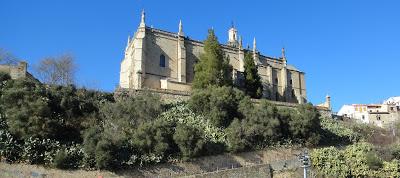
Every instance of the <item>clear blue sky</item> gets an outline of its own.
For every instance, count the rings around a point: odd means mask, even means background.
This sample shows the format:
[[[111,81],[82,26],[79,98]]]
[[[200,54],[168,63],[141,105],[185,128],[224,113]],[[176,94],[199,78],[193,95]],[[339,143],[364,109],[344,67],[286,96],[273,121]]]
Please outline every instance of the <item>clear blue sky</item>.
[[[301,1],[291,0],[260,1],[206,0],[201,1],[127,0],[110,1],[88,0],[0,0],[0,46],[32,65],[38,62],[42,57],[71,53],[76,57],[79,70],[77,74],[79,84],[112,92],[118,84],[120,62],[122,58],[128,35],[132,35],[139,25],[141,8],[146,10],[146,23],[160,29],[177,32],[179,19],[183,21],[185,35],[202,41],[206,36],[207,29],[213,27],[221,43],[227,42],[227,30],[233,20],[243,38],[245,44],[252,44],[253,37],[257,37],[257,47],[264,55],[279,56],[281,47],[285,46],[289,63],[306,72],[307,92],[309,101],[315,104],[322,102],[327,93],[331,94],[334,109],[338,110],[342,104],[361,103],[377,103],[390,96],[400,95],[400,81],[399,77],[400,59],[400,1],[392,0],[352,0],[307,0]]]

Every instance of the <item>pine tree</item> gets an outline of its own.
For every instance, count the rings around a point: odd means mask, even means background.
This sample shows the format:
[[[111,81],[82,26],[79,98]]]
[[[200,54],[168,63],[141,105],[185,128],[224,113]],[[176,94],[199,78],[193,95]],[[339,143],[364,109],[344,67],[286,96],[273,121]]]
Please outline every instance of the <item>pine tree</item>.
[[[232,84],[232,77],[231,73],[232,71],[232,67],[229,63],[229,59],[224,53],[221,48],[213,30],[208,30],[208,36],[204,43],[204,53],[200,55],[200,60],[195,66],[195,74],[193,84],[193,88],[199,89],[206,88],[211,85],[218,86],[228,86]]]
[[[250,53],[247,52],[245,55],[244,62],[244,74],[245,82],[244,80],[245,86],[245,93],[253,98],[261,98],[262,94],[262,90],[263,88],[261,82],[260,76],[258,74],[258,70]]]

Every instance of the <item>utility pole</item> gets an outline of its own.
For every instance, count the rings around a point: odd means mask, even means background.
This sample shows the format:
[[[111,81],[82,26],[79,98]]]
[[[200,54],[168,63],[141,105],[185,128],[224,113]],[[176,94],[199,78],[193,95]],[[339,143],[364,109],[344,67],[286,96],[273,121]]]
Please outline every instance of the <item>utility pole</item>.
[[[304,171],[303,174],[304,172],[304,178],[307,178],[307,170],[310,166],[311,165],[310,162],[310,158],[308,154],[308,151],[306,150],[304,150],[302,154],[299,155],[299,160],[302,164],[301,168],[302,166]]]

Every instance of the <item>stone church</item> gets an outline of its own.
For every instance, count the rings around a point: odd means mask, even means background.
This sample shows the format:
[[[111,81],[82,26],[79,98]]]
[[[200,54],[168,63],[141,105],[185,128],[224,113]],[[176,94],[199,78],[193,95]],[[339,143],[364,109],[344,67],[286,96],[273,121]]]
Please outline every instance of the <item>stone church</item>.
[[[199,59],[204,47],[203,42],[185,36],[181,22],[179,22],[179,28],[177,33],[165,31],[146,26],[145,21],[145,14],[143,10],[141,17],[141,21],[139,26],[133,37],[129,37],[125,51],[125,56],[121,63],[119,88],[124,89],[133,89],[137,90],[144,89],[160,90],[164,91],[191,92],[191,84],[194,78],[194,66]],[[264,87],[263,97],[271,100],[278,101],[296,103],[306,103],[305,73],[290,65],[287,62],[284,49],[282,49],[282,56],[278,58],[264,55],[257,50],[255,37],[252,49],[243,49],[241,36],[238,41],[238,30],[232,25],[228,32],[228,40],[227,44],[221,44],[221,48],[228,57],[233,69],[233,80],[238,84],[243,77],[244,65],[244,53],[251,52],[256,65]]]

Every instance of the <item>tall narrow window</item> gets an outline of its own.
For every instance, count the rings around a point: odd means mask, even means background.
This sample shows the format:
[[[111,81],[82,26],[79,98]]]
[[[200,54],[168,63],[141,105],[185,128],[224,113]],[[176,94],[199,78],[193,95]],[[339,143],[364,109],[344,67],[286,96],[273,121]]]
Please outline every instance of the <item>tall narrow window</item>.
[[[166,67],[166,64],[165,57],[162,53],[160,56],[160,67]]]

